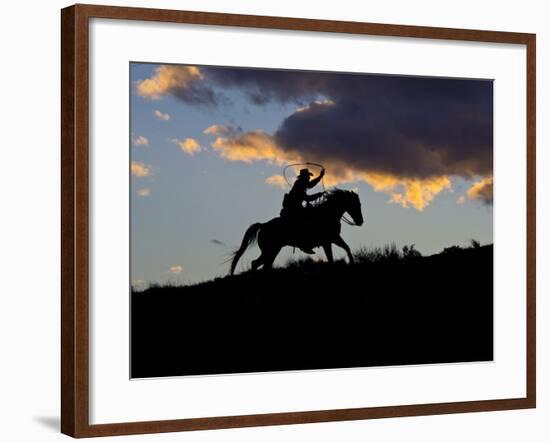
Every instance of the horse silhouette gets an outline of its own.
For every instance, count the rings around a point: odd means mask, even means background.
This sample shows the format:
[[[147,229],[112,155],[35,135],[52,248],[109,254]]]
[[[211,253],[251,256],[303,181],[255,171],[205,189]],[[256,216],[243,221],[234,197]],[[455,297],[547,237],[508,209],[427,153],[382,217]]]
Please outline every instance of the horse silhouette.
[[[354,262],[353,256],[349,247],[341,236],[341,219],[347,212],[353,221],[354,225],[361,226],[363,222],[363,216],[361,210],[361,205],[358,194],[352,191],[335,189],[325,193],[323,199],[312,208],[304,208],[301,214],[293,216],[277,217],[265,223],[255,223],[248,228],[244,236],[240,248],[232,255],[230,274],[234,274],[238,262],[247,248],[257,242],[262,254],[256,259],[252,261],[252,269],[257,270],[261,265],[263,269],[270,269],[283,246],[303,247],[323,247],[328,261],[333,263],[332,243],[346,250],[350,264]]]

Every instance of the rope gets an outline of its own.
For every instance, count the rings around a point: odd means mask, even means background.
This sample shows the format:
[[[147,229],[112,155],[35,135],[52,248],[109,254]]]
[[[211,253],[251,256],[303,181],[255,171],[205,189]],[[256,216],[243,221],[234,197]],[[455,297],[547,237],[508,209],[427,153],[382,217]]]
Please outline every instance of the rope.
[[[343,216],[342,214],[341,220],[345,222],[347,224],[351,226],[357,226],[357,224],[353,221],[346,217],[345,213]]]

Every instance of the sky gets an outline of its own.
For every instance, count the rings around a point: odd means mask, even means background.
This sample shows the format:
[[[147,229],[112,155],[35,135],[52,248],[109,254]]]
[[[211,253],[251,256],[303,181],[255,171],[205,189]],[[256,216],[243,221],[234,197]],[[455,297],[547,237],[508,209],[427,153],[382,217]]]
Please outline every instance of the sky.
[[[131,282],[135,288],[152,283],[192,284],[227,274],[229,253],[239,246],[246,228],[256,222],[265,222],[279,214],[283,197],[297,174],[293,167],[283,171],[285,165],[303,162],[321,163],[326,169],[324,187],[356,190],[360,197],[365,222],[362,227],[343,225],[341,234],[352,249],[380,247],[394,242],[399,247],[413,244],[424,255],[436,253],[451,245],[467,245],[471,239],[492,244],[493,152],[493,84],[491,80],[398,76],[384,75],[144,63],[130,63]],[[274,265],[305,256],[287,247],[282,251]],[[258,248],[249,250],[238,268],[243,269],[260,254]],[[337,258],[345,256],[341,250],[333,246]],[[316,256],[324,258],[322,250],[316,248]],[[322,191],[321,185],[311,192]]]

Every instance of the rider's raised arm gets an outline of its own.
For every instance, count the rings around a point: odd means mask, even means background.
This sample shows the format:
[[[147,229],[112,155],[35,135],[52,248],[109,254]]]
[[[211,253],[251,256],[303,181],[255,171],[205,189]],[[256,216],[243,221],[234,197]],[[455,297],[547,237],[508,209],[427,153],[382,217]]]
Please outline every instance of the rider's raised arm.
[[[307,187],[310,189],[314,187],[319,183],[322,178],[322,175],[319,175],[319,176],[314,179],[313,179],[308,183]]]

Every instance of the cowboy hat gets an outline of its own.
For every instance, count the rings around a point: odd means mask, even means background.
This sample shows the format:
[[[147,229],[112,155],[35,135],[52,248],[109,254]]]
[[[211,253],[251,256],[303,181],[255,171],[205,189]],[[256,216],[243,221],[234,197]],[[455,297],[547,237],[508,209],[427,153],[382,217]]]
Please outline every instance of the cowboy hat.
[[[300,170],[298,177],[307,176],[313,176],[313,174],[306,168]]]

